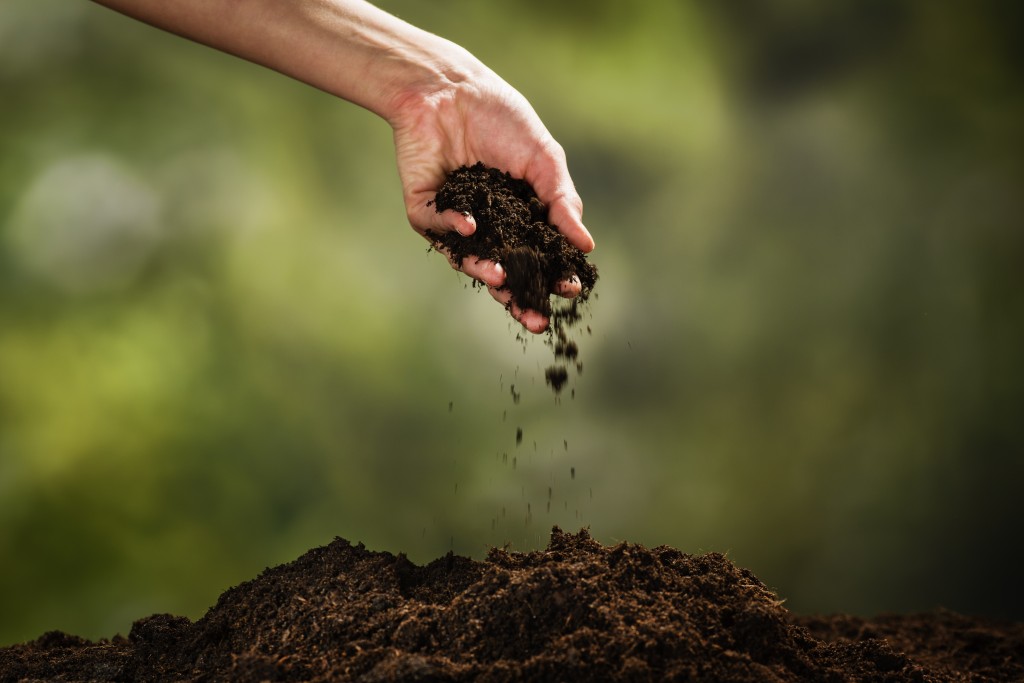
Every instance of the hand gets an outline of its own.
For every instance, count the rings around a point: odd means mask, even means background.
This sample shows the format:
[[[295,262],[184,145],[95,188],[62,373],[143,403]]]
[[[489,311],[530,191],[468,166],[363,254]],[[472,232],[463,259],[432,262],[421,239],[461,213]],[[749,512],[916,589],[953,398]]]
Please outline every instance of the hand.
[[[241,3],[231,0],[97,0],[107,6],[176,33],[274,69],[364,107],[388,120],[394,131],[398,164],[409,222],[421,235],[427,230],[471,234],[476,228],[474,221],[450,210],[439,216],[429,204],[450,170],[479,161],[527,180],[549,209],[549,219],[573,245],[588,253],[595,244],[581,221],[582,204],[569,176],[564,154],[524,97],[459,46],[410,25],[362,0],[302,0],[284,3],[271,0]],[[537,311],[522,310],[501,287],[506,277],[499,263],[470,258],[451,265],[487,285],[491,295],[531,332],[543,332],[549,321]],[[558,283],[555,293],[572,298],[581,291],[579,281]]]
[[[408,218],[413,228],[422,235],[428,230],[439,232],[453,231],[470,236],[477,228],[473,218],[449,209],[439,215],[430,203],[449,171],[479,161],[528,181],[549,209],[549,220],[574,245],[586,253],[594,249],[594,241],[582,222],[582,203],[569,175],[563,149],[551,136],[525,98],[497,76],[477,63],[470,79],[415,93],[398,103],[388,118],[393,128],[398,166]],[[499,263],[472,257],[456,262],[449,256],[452,266],[486,285],[491,295],[509,311],[530,332],[541,333],[548,327],[548,318],[538,311],[521,309],[506,290],[501,290],[506,274]],[[570,298],[580,294],[580,281],[575,278],[557,284],[555,293]]]

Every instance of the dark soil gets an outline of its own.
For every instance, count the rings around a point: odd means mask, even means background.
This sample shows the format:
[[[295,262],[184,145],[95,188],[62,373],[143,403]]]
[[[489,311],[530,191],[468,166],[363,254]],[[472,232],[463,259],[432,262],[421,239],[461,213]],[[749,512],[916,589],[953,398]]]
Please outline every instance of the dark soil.
[[[575,362],[579,371],[583,366],[576,361],[578,347],[570,338],[572,329],[578,323],[598,277],[597,269],[582,251],[569,243],[556,227],[547,222],[548,211],[527,182],[477,162],[473,167],[461,167],[450,174],[435,197],[434,204],[438,213],[450,209],[473,214],[478,229],[471,235],[427,233],[436,247],[445,249],[456,261],[472,256],[499,262],[506,271],[505,289],[511,292],[513,300],[523,309],[532,309],[550,317],[550,333],[557,363],[545,373],[547,381],[558,394],[568,379],[568,362]],[[559,281],[568,280],[574,276],[580,280],[582,291],[576,299],[552,305],[550,296]]]
[[[373,552],[340,539],[227,591],[199,621],[159,614],[136,622],[128,637],[94,643],[53,631],[27,644],[0,649],[0,680],[221,681],[759,681],[1024,681],[1024,625],[972,619],[946,612],[872,619],[800,617],[790,614],[763,583],[719,554],[691,556],[669,547],[648,548],[624,543],[605,548],[584,532],[568,535],[555,528],[546,551],[520,554],[494,549],[483,563],[450,554],[425,566],[416,566],[401,555]]]

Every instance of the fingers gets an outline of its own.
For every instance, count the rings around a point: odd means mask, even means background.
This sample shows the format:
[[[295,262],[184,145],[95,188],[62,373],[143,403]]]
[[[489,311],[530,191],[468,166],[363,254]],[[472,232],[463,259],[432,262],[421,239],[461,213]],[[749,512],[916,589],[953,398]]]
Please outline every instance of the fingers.
[[[450,209],[438,214],[431,203],[429,207],[426,200],[407,207],[410,224],[419,232],[425,236],[427,231],[441,234],[454,231],[463,236],[468,236],[474,233],[477,227],[475,219],[470,212],[461,213]],[[435,248],[445,256],[454,269],[464,273],[488,286],[501,287],[505,280],[505,272],[501,265],[493,261],[471,256],[457,262],[448,250],[435,244]]]
[[[452,210],[437,213],[432,206],[427,207],[424,203],[422,215],[417,215],[418,209],[409,209],[409,219],[414,228],[432,242],[425,232],[444,233],[454,231],[463,236],[468,236],[474,233],[477,227],[475,219],[469,212],[463,213]],[[494,261],[473,256],[466,257],[457,261],[448,249],[434,243],[435,248],[446,257],[453,269],[462,272],[489,287],[502,287],[505,281],[505,272],[502,266]]]
[[[525,328],[533,334],[540,334],[546,330],[549,322],[548,317],[534,310],[520,308],[512,299],[511,291],[490,287],[487,289],[493,298],[507,308],[512,317],[518,321]]]
[[[537,311],[530,309],[522,309],[513,299],[510,291],[493,287],[488,287],[489,292],[493,298],[507,308],[512,316],[529,331],[535,334],[539,334],[545,331],[549,324],[549,318]],[[565,298],[574,298],[582,292],[582,286],[578,278],[574,275],[568,280],[558,281],[553,292]]]
[[[437,233],[445,233],[454,231],[464,236],[469,236],[476,231],[476,220],[469,212],[461,213],[450,209],[438,214],[432,205],[409,210],[409,219],[414,228],[423,235],[427,230]]]
[[[440,214],[442,220],[449,229],[457,232],[463,236],[468,236],[474,233],[477,227],[475,219],[472,214],[468,212],[462,213],[449,209]]]
[[[490,260],[483,259],[473,256],[464,258],[458,268],[456,269],[483,283],[489,287],[499,287],[503,285],[505,281],[505,272],[502,266],[498,263]]]
[[[573,299],[582,292],[582,284],[577,276],[573,275],[569,280],[563,280],[556,283],[554,293],[564,298]]]
[[[549,322],[548,317],[533,309],[522,309],[513,299],[510,291],[503,288],[506,276],[504,268],[498,262],[473,256],[467,257],[460,262],[455,261],[448,250],[442,247],[435,248],[448,259],[450,265],[456,270],[462,272],[487,286],[488,291],[494,299],[504,306],[516,320],[532,333],[539,334],[547,329]],[[565,298],[574,298],[581,293],[583,287],[575,274],[570,279],[560,281],[555,285],[554,293]]]
[[[511,291],[489,287],[488,290],[494,299],[506,307],[511,315],[530,332],[536,334],[542,333],[548,328],[549,318],[537,311],[530,309],[522,309],[512,298]],[[577,277],[573,276],[570,280],[559,281],[555,287],[554,293],[565,298],[573,298],[579,295],[582,289],[582,285]]]
[[[452,268],[467,275],[489,287],[500,287],[504,285],[506,275],[503,267],[497,262],[472,256],[467,257],[461,260],[456,260],[446,248],[435,244],[434,248],[446,257]]]
[[[491,296],[509,310],[510,314],[531,333],[540,334],[547,329],[549,322],[548,317],[535,310],[521,308],[512,298],[511,292],[503,287],[506,275],[502,265],[496,262],[471,256],[459,262],[454,261],[447,249],[437,248],[446,257],[453,268],[485,284]],[[555,293],[566,298],[573,298],[581,292],[582,286],[576,275],[568,280],[559,281],[555,287]]]

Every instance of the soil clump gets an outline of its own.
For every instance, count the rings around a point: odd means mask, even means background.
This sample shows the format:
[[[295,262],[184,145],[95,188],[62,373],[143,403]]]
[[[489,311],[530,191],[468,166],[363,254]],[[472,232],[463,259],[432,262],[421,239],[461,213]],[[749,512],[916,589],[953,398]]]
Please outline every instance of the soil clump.
[[[433,201],[438,213],[449,209],[473,215],[478,229],[471,235],[465,237],[457,233],[426,233],[436,248],[444,250],[457,262],[472,256],[499,262],[506,272],[506,288],[520,308],[534,310],[550,317],[549,338],[555,351],[555,363],[546,374],[547,381],[557,395],[568,380],[568,363],[575,362],[579,372],[583,365],[577,361],[578,347],[571,339],[571,331],[582,318],[582,309],[587,304],[598,277],[597,269],[582,251],[570,244],[554,225],[547,222],[548,210],[525,180],[514,178],[508,173],[478,163],[470,167],[463,166],[449,174]],[[558,283],[576,276],[581,284],[581,292],[576,298],[552,304],[551,295]]]
[[[0,649],[0,682],[27,680],[186,681],[726,681],[742,682],[805,681],[1009,681],[1024,678],[1024,625],[972,619],[946,612],[875,618],[793,616],[758,578],[716,553],[694,556],[666,546],[651,549],[626,543],[606,548],[583,531],[570,535],[554,528],[547,550],[522,554],[493,549],[482,563],[451,554],[420,567],[403,556],[371,551],[340,538],[225,592],[201,620],[159,614],[135,622],[128,637],[92,642],[53,631],[32,642]]]

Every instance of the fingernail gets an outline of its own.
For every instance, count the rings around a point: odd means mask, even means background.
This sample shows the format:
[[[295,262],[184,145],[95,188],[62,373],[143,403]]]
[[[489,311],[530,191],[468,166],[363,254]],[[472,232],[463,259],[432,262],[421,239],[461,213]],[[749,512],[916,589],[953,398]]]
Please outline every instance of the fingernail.
[[[456,230],[463,236],[467,236],[471,235],[475,232],[477,227],[475,221],[471,215],[464,216],[465,221],[457,221],[457,226]]]

